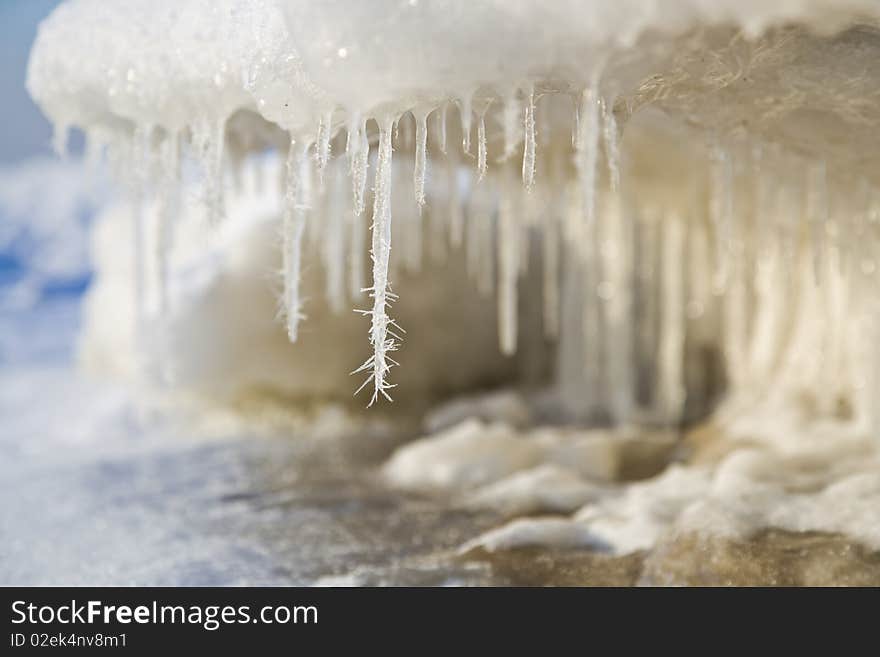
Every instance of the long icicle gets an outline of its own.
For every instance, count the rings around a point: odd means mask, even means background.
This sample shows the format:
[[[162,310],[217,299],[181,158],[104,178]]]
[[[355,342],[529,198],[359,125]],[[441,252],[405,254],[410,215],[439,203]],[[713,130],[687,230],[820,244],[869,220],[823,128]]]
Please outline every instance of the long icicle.
[[[286,165],[287,176],[286,184],[283,231],[284,237],[283,266],[284,270],[284,297],[288,337],[292,343],[297,340],[299,322],[303,317],[301,310],[302,302],[300,291],[300,282],[302,247],[302,239],[306,221],[306,214],[309,201],[310,171],[308,160],[308,143],[299,145],[291,138]]]
[[[522,107],[515,91],[505,100],[503,111],[504,153],[504,160],[509,159],[513,157],[521,141],[521,127]]]
[[[462,205],[462,197],[459,182],[459,156],[456,149],[452,149],[448,154],[446,159],[447,177],[448,186],[447,191],[449,234],[450,243],[454,249],[462,245],[464,229],[464,215]],[[435,211],[440,212],[439,208]]]
[[[502,353],[508,356],[515,354],[517,341],[517,294],[519,262],[518,264],[520,231],[513,205],[512,191],[514,187],[505,176],[502,182],[503,186],[499,201],[497,246],[498,252],[498,312],[499,342]]]
[[[225,217],[224,188],[224,161],[226,118],[217,120],[213,125],[206,126],[205,161],[205,194],[209,226],[217,225]]]
[[[531,191],[534,184],[535,174],[536,144],[535,113],[534,89],[530,88],[527,95],[527,99],[524,111],[524,143],[522,167],[522,179],[526,190]]]
[[[356,117],[349,123],[348,130],[347,152],[349,160],[349,169],[352,182],[353,202],[354,214],[359,215],[363,213],[365,205],[367,174],[369,155],[369,142],[366,127],[366,121]]]
[[[551,339],[557,338],[559,333],[560,290],[559,260],[560,242],[560,233],[559,219],[555,206],[546,219],[543,237],[543,326],[545,336]]]
[[[349,210],[349,199],[345,189],[346,182],[340,161],[331,162],[328,173],[330,189],[327,199],[327,215],[323,219],[326,226],[321,244],[324,258],[326,297],[333,312],[338,314],[343,311],[345,304],[345,271],[346,223],[351,214]]]
[[[728,282],[730,266],[730,236],[733,219],[733,200],[734,192],[733,165],[731,155],[716,144],[712,154],[710,177],[710,219],[713,226],[715,257],[717,263],[713,284],[717,293],[725,290]]]
[[[683,254],[684,236],[682,222],[677,216],[666,216],[664,221],[661,272],[661,287],[663,298],[660,341],[658,349],[659,371],[657,385],[657,389],[662,420],[669,427],[675,426],[680,420],[685,397],[684,374],[683,365],[685,338],[685,319],[683,285]]]
[[[370,292],[373,299],[373,309],[361,313],[371,315],[370,342],[373,348],[373,354],[355,373],[370,372],[368,378],[355,394],[372,382],[373,392],[369,405],[375,403],[380,395],[391,401],[388,390],[395,386],[387,381],[389,369],[398,364],[388,355],[397,350],[397,342],[400,338],[396,331],[400,330],[396,323],[386,314],[395,297],[390,289],[388,273],[391,243],[392,141],[393,119],[387,116],[380,125],[377,168],[375,180],[371,255],[373,263],[373,284]]]
[[[810,236],[812,255],[812,263],[814,280],[817,285],[821,284],[826,248],[826,226],[828,219],[828,198],[826,166],[824,161],[819,161],[810,167],[808,173],[808,194],[807,207],[809,215]]]
[[[140,345],[143,335],[146,318],[146,291],[144,246],[145,242],[144,198],[149,172],[149,143],[152,133],[152,126],[136,127],[132,139],[130,153],[132,164],[130,168],[131,200],[133,229],[133,256],[134,308],[134,334],[136,343]]]
[[[487,172],[487,144],[485,122],[484,114],[480,114],[479,118],[478,127],[478,182],[483,180]]]
[[[444,102],[439,109],[437,116],[437,120],[436,124],[437,128],[437,141],[439,149],[443,154],[447,154],[447,110],[448,104]]]
[[[320,183],[323,187],[323,175],[330,158],[330,154],[331,148],[330,144],[332,128],[332,121],[333,111],[329,110],[323,114],[320,120],[316,143],[316,160]]]
[[[351,209],[347,213],[349,224],[349,259],[350,263],[349,274],[349,294],[352,299],[360,299],[364,292],[365,244],[365,228],[364,221],[358,213]]]
[[[462,138],[462,149],[464,153],[469,154],[471,146],[472,105],[472,94],[469,93],[461,97],[459,104]]]
[[[418,110],[414,112],[414,116],[416,127],[416,135],[414,177],[414,193],[419,212],[420,214],[425,203],[425,190],[427,171],[427,113],[423,110]]]
[[[167,313],[169,307],[168,286],[168,264],[169,254],[172,247],[174,223],[179,209],[180,159],[180,148],[179,133],[173,132],[168,135],[163,143],[162,158],[162,170],[163,176],[161,197],[158,216],[156,257],[157,259],[159,312],[162,317]]]
[[[583,201],[583,211],[586,224],[589,225],[593,223],[595,212],[596,175],[599,135],[600,130],[598,100],[595,87],[589,87],[583,90],[578,116],[576,143],[576,162]]]
[[[613,110],[613,100],[602,99],[601,103],[601,107],[603,130],[603,139],[609,175],[609,186],[612,191],[616,191],[619,189],[620,179],[619,163],[620,157],[618,139],[618,128],[615,116]]]

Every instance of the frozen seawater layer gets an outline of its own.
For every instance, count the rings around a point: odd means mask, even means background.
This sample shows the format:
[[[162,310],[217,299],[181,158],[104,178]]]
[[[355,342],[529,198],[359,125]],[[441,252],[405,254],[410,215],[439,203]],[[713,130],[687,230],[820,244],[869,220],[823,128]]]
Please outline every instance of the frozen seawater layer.
[[[401,112],[417,103],[462,96],[484,85],[513,89],[533,79],[557,79],[586,85],[592,72],[583,62],[599,62],[606,51],[633,46],[645,33],[676,35],[694,28],[730,23],[755,36],[781,24],[800,23],[831,32],[856,16],[876,14],[877,4],[869,0],[795,0],[780,3],[686,0],[671,2],[556,2],[551,7],[529,0],[466,2],[462,0],[407,2],[384,0],[367,4],[337,0],[319,3],[295,0],[125,0],[108,5],[97,0],[72,0],[63,4],[41,27],[30,69],[29,88],[50,116],[60,124],[90,125],[118,119],[178,129],[208,115],[222,117],[255,104],[245,89],[253,91],[258,110],[273,113],[267,118],[303,128],[310,137],[315,134],[322,107],[338,108],[361,117],[378,116],[378,110]]]

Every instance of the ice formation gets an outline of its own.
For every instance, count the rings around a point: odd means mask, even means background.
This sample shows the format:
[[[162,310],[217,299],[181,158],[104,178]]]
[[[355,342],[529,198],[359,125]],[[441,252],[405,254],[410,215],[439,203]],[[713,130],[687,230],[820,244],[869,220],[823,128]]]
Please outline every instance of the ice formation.
[[[174,302],[163,254],[175,240],[183,159],[198,166],[205,217],[220,230],[235,203],[226,179],[250,168],[259,152],[273,148],[283,153],[283,311],[290,340],[301,341],[310,304],[301,284],[306,258],[318,251],[328,272],[325,287],[331,308],[356,307],[368,320],[369,355],[359,369],[372,401],[390,397],[400,343],[417,332],[438,332],[423,315],[414,326],[394,318],[400,272],[420,272],[424,253],[436,262],[462,247],[465,272],[481,295],[494,296],[494,322],[472,322],[475,335],[497,327],[498,350],[508,357],[539,338],[519,325],[524,316],[540,316],[543,334],[556,342],[555,386],[567,416],[621,428],[638,424],[674,431],[684,421],[701,417],[726,393],[711,422],[722,432],[763,442],[776,458],[794,450],[793,443],[773,444],[781,433],[808,434],[826,422],[836,433],[877,439],[880,428],[880,333],[876,287],[880,266],[880,210],[877,97],[880,5],[874,0],[788,0],[784,2],[709,0],[586,2],[423,0],[373,2],[281,0],[68,0],[42,26],[29,65],[28,88],[55,125],[60,148],[70,125],[84,129],[91,148],[117,163],[130,190],[136,324],[160,320]],[[387,469],[399,484],[482,485],[478,499],[516,498],[513,508],[533,510],[544,503],[519,495],[540,485],[560,488],[548,507],[567,512],[600,492],[556,463],[555,447],[533,441],[524,446],[501,426],[489,425],[469,441],[457,434],[395,457]],[[671,470],[650,490],[662,508],[639,528],[596,530],[627,498],[547,529],[564,543],[602,541],[632,549],[678,519],[688,503],[741,471],[721,459],[715,469]],[[777,481],[782,510],[772,522],[800,528],[819,527]],[[847,473],[840,486],[875,490],[876,474]],[[441,264],[436,274],[455,303],[459,272]],[[148,237],[144,209],[158,195],[158,240]],[[464,442],[486,457],[443,468]],[[483,544],[508,545],[533,527],[518,525]],[[840,527],[875,545],[878,537],[841,520]],[[156,242],[159,264],[150,276],[145,244]],[[838,485],[829,479],[821,502],[833,505]],[[444,367],[464,367],[452,351]],[[526,295],[537,275],[542,293]],[[159,291],[156,305],[146,299],[153,286]],[[664,503],[667,483],[676,499]]]
[[[289,344],[285,322],[278,319],[283,254],[277,247],[285,200],[283,191],[275,192],[263,171],[284,165],[270,156],[242,173],[236,193],[227,198],[226,210],[231,219],[210,230],[201,205],[183,202],[175,223],[174,240],[161,260],[157,254],[163,205],[153,200],[144,204],[145,252],[144,327],[136,332],[131,251],[118,245],[131,243],[133,227],[127,202],[113,203],[97,216],[90,246],[95,278],[85,298],[79,352],[83,365],[91,372],[124,380],[153,383],[145,391],[182,400],[189,393],[225,402],[261,392],[295,401],[351,400],[351,365],[366,358],[369,348],[359,318],[344,306],[350,299],[345,259],[350,226],[344,213],[323,227],[324,241],[304,252],[316,258],[315,265],[304,269],[299,290],[309,300],[309,318],[303,322],[297,344]],[[458,289],[432,284],[444,272],[443,265],[427,262],[422,273],[405,278],[399,289],[405,295],[422,297],[423,303],[400,306],[401,321],[412,324],[434,304],[452,309],[436,319],[441,336],[416,331],[406,345],[412,350],[411,366],[399,369],[400,401],[405,407],[412,401],[514,377],[516,369],[494,349],[495,331],[472,332],[467,343],[458,342],[463,332],[455,328],[473,320],[491,326],[495,312],[475,290],[469,292],[460,257],[449,255]],[[316,190],[315,205],[334,207],[336,189],[345,201],[352,199],[344,179],[347,163],[332,161],[325,172],[326,193]],[[169,283],[163,314],[158,273],[165,267]],[[445,367],[456,357],[463,359],[460,368]],[[303,235],[304,248],[315,237]],[[341,300],[326,291],[331,284]]]

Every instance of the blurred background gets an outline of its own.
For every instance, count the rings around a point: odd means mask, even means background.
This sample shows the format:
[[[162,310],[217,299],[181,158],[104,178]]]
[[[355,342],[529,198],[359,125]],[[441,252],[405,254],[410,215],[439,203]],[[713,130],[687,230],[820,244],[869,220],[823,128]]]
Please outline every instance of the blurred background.
[[[61,159],[53,154],[51,148],[52,128],[30,98],[25,86],[29,53],[40,21],[58,5],[61,0],[0,0],[0,95],[3,99],[2,112],[3,129],[0,133],[0,366],[9,366],[26,362],[63,359],[69,355],[77,320],[79,300],[89,281],[88,230],[94,216],[107,199],[100,176],[93,175],[81,164],[82,136],[73,134],[69,158]]]
[[[59,4],[61,0],[0,0],[0,92],[3,98],[3,121],[5,129],[0,134],[0,162],[6,169],[34,157],[46,156],[50,154],[51,127],[29,96],[25,88],[26,71],[29,52],[35,36],[38,23]]]

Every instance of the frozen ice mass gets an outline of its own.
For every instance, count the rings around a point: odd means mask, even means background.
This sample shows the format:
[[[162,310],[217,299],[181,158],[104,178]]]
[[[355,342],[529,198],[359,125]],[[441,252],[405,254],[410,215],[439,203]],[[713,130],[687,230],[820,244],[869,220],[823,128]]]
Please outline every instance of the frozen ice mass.
[[[692,536],[742,540],[771,531],[838,534],[868,550],[880,551],[880,7],[876,0],[588,0],[378,0],[368,3],[345,0],[66,0],[41,25],[29,62],[27,89],[55,127],[55,148],[63,155],[71,128],[85,133],[89,157],[111,169],[120,196],[101,213],[91,242],[95,278],[86,298],[79,354],[87,368],[126,379],[152,395],[228,403],[234,396],[269,390],[296,405],[354,402],[384,416],[427,410],[421,437],[397,448],[377,473],[383,484],[407,494],[432,495],[462,509],[491,509],[501,523],[461,542],[464,557],[527,547],[582,548],[616,556],[665,549]],[[654,552],[653,583],[668,574]]]

